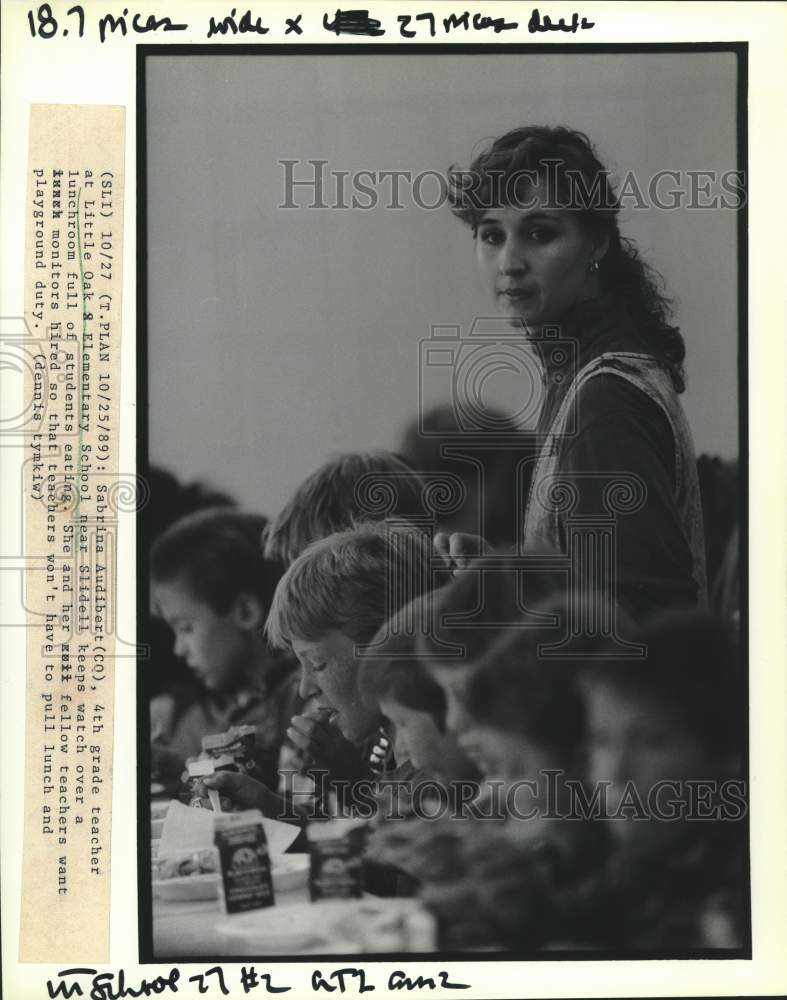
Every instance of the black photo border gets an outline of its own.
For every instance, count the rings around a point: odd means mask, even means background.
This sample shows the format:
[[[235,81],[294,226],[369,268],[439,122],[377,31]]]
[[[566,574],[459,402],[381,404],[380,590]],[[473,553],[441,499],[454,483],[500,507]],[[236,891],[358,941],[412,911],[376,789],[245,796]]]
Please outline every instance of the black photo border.
[[[738,296],[738,408],[740,548],[739,576],[741,616],[740,620],[741,682],[739,705],[747,793],[749,788],[749,507],[748,484],[749,457],[748,310],[748,42],[540,44],[371,43],[349,44],[160,44],[136,46],[136,365],[136,473],[148,482],[148,334],[146,60],[158,56],[289,56],[418,55],[426,57],[443,55],[548,54],[557,55],[643,53],[732,53],[737,57],[736,118],[737,170],[743,173],[745,199],[737,210]],[[136,663],[137,762],[138,943],[140,963],[192,964],[198,959],[173,955],[156,958],[153,948],[150,829],[150,722],[147,708],[144,659]],[[408,961],[479,962],[665,960],[752,960],[751,905],[750,827],[748,810],[745,818],[748,906],[744,922],[745,943],[742,948],[630,951],[561,950],[532,952],[408,953]],[[136,555],[137,647],[144,650],[150,614],[146,531],[147,519],[144,507],[137,512]],[[394,962],[401,956],[389,953],[335,955],[200,956],[198,962],[229,963],[258,959],[270,963],[313,963],[317,961]]]

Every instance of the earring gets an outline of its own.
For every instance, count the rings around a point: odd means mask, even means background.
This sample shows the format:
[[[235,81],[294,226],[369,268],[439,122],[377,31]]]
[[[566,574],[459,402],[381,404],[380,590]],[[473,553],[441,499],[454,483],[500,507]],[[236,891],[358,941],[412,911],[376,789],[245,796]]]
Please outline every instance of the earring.
[[[589,264],[588,268],[589,272],[594,274],[599,271],[599,262],[595,260]]]

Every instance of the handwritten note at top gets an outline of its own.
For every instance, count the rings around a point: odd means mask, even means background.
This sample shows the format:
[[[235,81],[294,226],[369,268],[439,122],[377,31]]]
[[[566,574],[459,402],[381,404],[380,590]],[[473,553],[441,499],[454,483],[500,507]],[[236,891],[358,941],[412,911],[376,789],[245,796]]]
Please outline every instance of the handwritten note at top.
[[[526,26],[502,16],[467,10],[440,15],[427,10],[415,15],[404,13],[398,14],[383,8],[375,12],[367,8],[295,11],[281,21],[273,21],[267,13],[262,14],[252,8],[229,7],[209,15],[206,25],[192,25],[182,20],[174,21],[169,17],[126,9],[120,14],[115,11],[100,13],[93,7],[89,12],[94,20],[89,21],[85,7],[76,3],[63,14],[55,11],[50,3],[44,3],[25,12],[31,37],[44,41],[54,38],[79,39],[94,33],[101,44],[127,38],[133,43],[135,36],[176,32],[209,39],[237,36],[299,36],[309,27],[316,27],[333,36],[376,38],[388,35],[383,18],[392,21],[392,31],[405,40],[424,36],[445,38],[454,35],[480,33],[496,35],[526,30],[529,35],[550,33],[573,34],[595,28],[595,23],[574,11],[570,17],[554,18],[534,7]]]

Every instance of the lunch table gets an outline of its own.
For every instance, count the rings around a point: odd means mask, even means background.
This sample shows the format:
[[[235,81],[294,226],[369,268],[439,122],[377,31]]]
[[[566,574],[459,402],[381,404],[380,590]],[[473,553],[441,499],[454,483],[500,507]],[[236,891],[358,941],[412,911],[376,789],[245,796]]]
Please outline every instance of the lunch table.
[[[178,902],[153,899],[153,946],[155,959],[221,958],[239,956],[351,955],[369,953],[427,953],[435,950],[433,921],[413,899],[384,898],[368,895],[356,900],[327,900],[311,903],[306,886],[277,893],[275,906],[229,917],[221,912],[218,900]]]
[[[182,902],[176,902],[153,898],[153,945],[156,958],[177,957],[201,957],[221,954],[225,946],[223,941],[216,929],[216,924],[223,916],[217,899]],[[275,908],[282,908],[309,901],[309,894],[307,886],[277,894]]]
[[[275,904],[261,909],[232,915],[224,913],[218,894],[213,898],[189,898],[192,893],[167,893],[163,899],[155,883],[152,904],[153,955],[155,959],[221,958],[228,956],[331,954],[348,954],[376,952],[429,952],[434,950],[434,924],[416,900],[367,894],[359,899],[310,901],[306,855],[287,853],[295,863],[289,870],[273,867]],[[158,799],[151,805],[151,832],[155,848],[169,804],[168,799]]]

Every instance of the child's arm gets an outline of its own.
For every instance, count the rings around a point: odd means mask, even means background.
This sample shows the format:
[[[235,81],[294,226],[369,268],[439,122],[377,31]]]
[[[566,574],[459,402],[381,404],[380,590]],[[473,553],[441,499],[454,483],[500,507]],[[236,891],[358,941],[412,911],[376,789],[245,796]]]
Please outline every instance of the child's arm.
[[[299,825],[302,820],[301,810],[291,800],[272,791],[264,784],[245,774],[233,772],[217,772],[203,778],[202,783],[207,788],[217,789],[221,795],[226,795],[236,805],[245,809],[259,809],[266,817]]]
[[[350,786],[357,781],[368,780],[374,778],[374,773],[364,760],[356,746],[345,739],[338,729],[330,725],[324,717],[311,718],[304,715],[292,716],[291,725],[287,730],[287,736],[301,754],[302,763],[305,768],[328,772],[332,781],[346,782]]]

